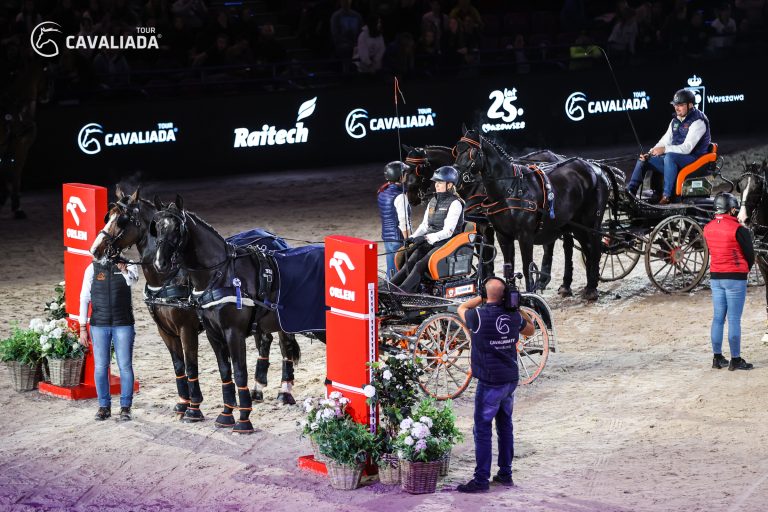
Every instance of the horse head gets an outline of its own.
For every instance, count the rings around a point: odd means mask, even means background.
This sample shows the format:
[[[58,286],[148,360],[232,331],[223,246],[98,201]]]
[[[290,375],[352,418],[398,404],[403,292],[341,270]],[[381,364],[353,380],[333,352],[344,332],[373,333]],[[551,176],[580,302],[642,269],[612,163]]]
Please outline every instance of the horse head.
[[[758,216],[762,218],[763,222],[758,222],[763,225],[768,219],[768,176],[768,161],[747,163],[746,158],[744,161],[744,172],[737,178],[735,190],[740,194],[741,206],[738,217],[741,222],[748,224],[755,222]]]
[[[156,249],[152,264],[158,272],[165,274],[180,267],[181,263],[181,255],[187,244],[189,236],[187,222],[194,223],[183,207],[183,200],[178,194],[175,201],[165,208],[156,197],[155,204],[157,211],[149,227],[150,234],[156,238]]]
[[[434,171],[424,147],[413,147],[402,145],[407,152],[405,162],[408,167],[406,174],[405,185],[406,193],[409,203],[413,206],[419,205],[428,194],[431,183],[430,179]]]
[[[485,163],[482,148],[482,144],[483,140],[478,130],[470,130],[463,126],[463,135],[453,149],[453,154],[455,158],[455,166],[459,172],[460,186],[464,184],[474,182],[478,173],[484,168]]]
[[[96,238],[90,250],[95,259],[100,260],[106,258],[114,260],[126,249],[139,242],[146,235],[147,221],[142,219],[142,204],[139,198],[140,192],[139,187],[132,195],[125,195],[119,186],[116,191],[117,202],[111,204],[109,210],[104,219],[105,225]]]

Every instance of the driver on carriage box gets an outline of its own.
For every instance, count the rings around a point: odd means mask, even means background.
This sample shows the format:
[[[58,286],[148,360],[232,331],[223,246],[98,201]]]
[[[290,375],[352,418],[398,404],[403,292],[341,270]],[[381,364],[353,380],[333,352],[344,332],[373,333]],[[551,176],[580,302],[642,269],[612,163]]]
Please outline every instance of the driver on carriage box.
[[[675,115],[666,132],[656,145],[646,154],[641,154],[632,174],[627,190],[632,196],[636,194],[648,170],[652,170],[663,175],[663,190],[659,204],[670,204],[673,195],[679,170],[693,162],[699,157],[707,153],[711,140],[709,121],[705,114],[695,107],[695,95],[691,90],[681,89],[676,92],[671,103],[675,110]]]
[[[464,203],[457,194],[455,186],[458,181],[458,172],[453,166],[443,166],[436,170],[431,180],[435,182],[435,195],[428,204],[422,223],[405,242],[412,245],[407,250],[408,260],[393,277],[391,282],[407,292],[414,292],[420,283],[422,274],[426,271],[429,261],[429,257],[452,237],[455,232],[460,232],[464,226]]]

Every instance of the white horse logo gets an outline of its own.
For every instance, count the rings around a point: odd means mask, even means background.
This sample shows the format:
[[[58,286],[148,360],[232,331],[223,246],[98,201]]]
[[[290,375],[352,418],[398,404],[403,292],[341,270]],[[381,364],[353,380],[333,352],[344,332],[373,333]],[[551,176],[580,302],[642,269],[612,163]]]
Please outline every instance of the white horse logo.
[[[365,126],[359,119],[367,119],[368,115],[367,111],[361,108],[358,108],[351,111],[347,116],[345,122],[345,127],[349,136],[357,139],[365,137],[367,133]]]
[[[71,214],[77,226],[81,223],[77,212],[78,209],[81,213],[85,213],[87,211],[82,201],[79,197],[75,196],[70,196],[67,203],[66,207],[66,211]]]
[[[501,334],[506,334],[510,333],[512,320],[509,315],[503,314],[498,317],[496,321],[496,330]]]
[[[346,284],[346,275],[341,267],[343,263],[349,270],[355,270],[355,268],[349,257],[346,253],[339,251],[335,251],[332,257],[329,262],[329,267],[333,268],[336,270],[339,277],[341,281],[342,285]]]
[[[60,25],[54,22],[48,21],[44,21],[36,26],[32,31],[30,35],[30,42],[33,49],[37,54],[43,57],[56,57],[59,53],[58,45],[51,35],[45,35],[54,32],[61,34]],[[51,45],[53,49],[49,51],[44,51],[44,47]]]
[[[566,99],[565,108],[565,112],[568,118],[574,121],[579,121],[584,119],[585,115],[583,107],[577,104],[586,101],[586,95],[582,92],[574,92]]]
[[[103,127],[96,123],[89,123],[81,129],[78,135],[78,146],[83,152],[90,155],[98,153],[101,151],[101,143],[93,135],[103,133]]]

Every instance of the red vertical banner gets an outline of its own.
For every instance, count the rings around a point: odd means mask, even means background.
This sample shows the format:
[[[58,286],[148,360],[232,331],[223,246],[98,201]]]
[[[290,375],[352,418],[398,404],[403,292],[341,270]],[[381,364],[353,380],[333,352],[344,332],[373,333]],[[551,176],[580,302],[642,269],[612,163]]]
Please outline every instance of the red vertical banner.
[[[63,184],[62,206],[63,210],[63,238],[65,247],[64,260],[66,312],[70,323],[75,329],[79,329],[80,296],[84,271],[92,260],[90,248],[99,232],[104,225],[104,218],[107,213],[107,189],[100,186],[76,183]],[[67,399],[84,399],[96,397],[93,356],[90,350],[86,357],[83,381],[80,385],[69,388],[54,386],[49,383],[40,383],[39,388],[40,393]],[[110,376],[110,390],[113,394],[120,392],[119,378]],[[89,312],[85,312],[86,319]]]
[[[334,235],[325,238],[326,304],[330,309],[326,312],[327,392],[338,391],[351,400],[348,410],[355,421],[369,425],[373,431],[376,427],[376,413],[374,408],[367,405],[363,387],[371,382],[371,372],[366,363],[376,361],[378,357],[378,337],[376,320],[377,302],[377,247],[375,243],[352,237]]]

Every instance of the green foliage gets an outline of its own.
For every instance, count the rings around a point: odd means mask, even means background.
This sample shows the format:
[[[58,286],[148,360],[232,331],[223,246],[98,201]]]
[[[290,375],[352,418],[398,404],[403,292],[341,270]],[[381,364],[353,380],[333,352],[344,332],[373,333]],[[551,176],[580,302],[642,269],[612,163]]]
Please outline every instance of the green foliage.
[[[423,372],[422,366],[414,363],[412,359],[403,353],[395,356],[391,355],[383,362],[367,363],[374,370],[371,384],[375,390],[375,394],[366,400],[369,405],[379,406],[383,429],[385,429],[390,439],[396,437],[400,422],[411,414],[411,408],[417,402],[419,393],[418,378]]]
[[[24,364],[35,365],[42,359],[42,355],[41,346],[39,342],[40,335],[32,329],[21,329],[16,325],[12,327],[11,336],[0,341],[0,360],[5,362],[10,361],[17,361]]]
[[[44,309],[48,320],[57,320],[66,318],[67,315],[65,301],[65,282],[63,281],[54,287],[54,291],[56,292],[56,297],[50,301],[47,301]]]
[[[70,328],[66,319],[51,320],[47,322],[40,319],[33,319],[30,323],[30,328],[39,334],[39,342],[43,356],[48,358],[57,359],[61,359],[78,358],[83,356],[85,349],[79,342],[79,338],[78,334]]]
[[[455,425],[455,417],[450,400],[446,401],[442,407],[438,407],[437,401],[429,396],[419,402],[413,409],[411,417],[405,419],[399,424],[400,430],[394,443],[400,458],[411,461],[419,461],[426,462],[438,460],[444,456],[455,444],[463,440],[463,436]]]
[[[352,466],[364,462],[366,458],[366,454],[372,451],[374,444],[374,435],[368,431],[367,426],[356,422],[346,415],[343,419],[326,422],[323,428],[316,431],[313,435],[319,447],[321,453],[339,464]]]
[[[432,421],[432,431],[433,435],[450,441],[452,445],[456,444],[463,441],[463,434],[457,429],[455,424],[456,418],[452,408],[452,400],[446,400],[439,408],[437,401],[430,397],[427,397],[419,403],[414,411],[413,418],[429,417]]]

